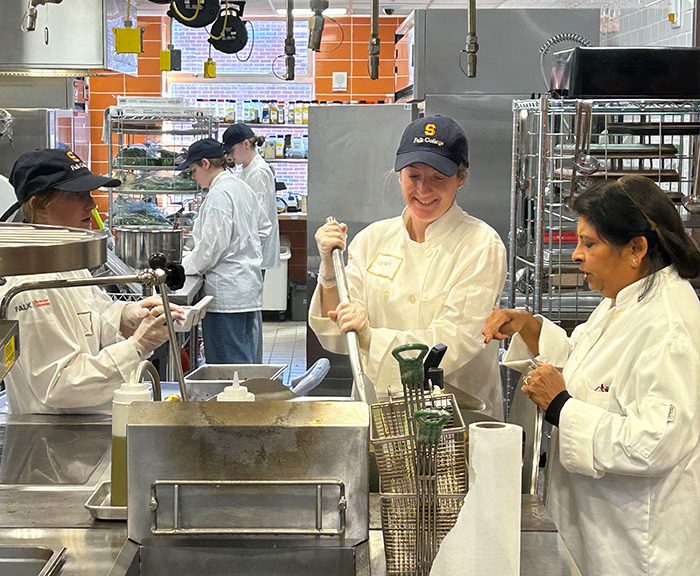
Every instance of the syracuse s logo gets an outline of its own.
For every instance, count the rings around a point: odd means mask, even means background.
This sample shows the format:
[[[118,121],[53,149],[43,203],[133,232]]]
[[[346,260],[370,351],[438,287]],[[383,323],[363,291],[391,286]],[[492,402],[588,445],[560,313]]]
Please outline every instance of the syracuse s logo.
[[[436,125],[432,123],[428,123],[430,124],[426,124],[424,128],[424,132],[425,136],[433,137],[436,133]]]
[[[66,153],[67,157],[69,157],[72,161],[77,162],[81,162],[80,158],[77,157],[72,151],[68,150]]]

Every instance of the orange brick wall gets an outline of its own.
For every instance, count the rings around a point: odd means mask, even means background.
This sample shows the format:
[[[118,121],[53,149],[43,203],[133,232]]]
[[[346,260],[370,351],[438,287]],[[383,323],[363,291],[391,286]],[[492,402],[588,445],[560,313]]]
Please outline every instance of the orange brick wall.
[[[118,95],[145,96],[161,96],[164,90],[164,77],[160,72],[160,50],[166,47],[169,36],[169,18],[153,17],[139,17],[138,26],[144,28],[143,52],[138,57],[138,76],[114,74],[90,78],[90,98],[88,103],[90,118],[91,170],[99,174],[106,174],[108,170],[108,146],[103,140],[104,110],[115,103]],[[105,217],[107,210],[107,194],[94,194],[100,212]]]
[[[341,17],[336,19],[343,30],[331,21],[326,21],[323,34],[320,52],[315,54],[315,99],[322,101],[326,100],[346,102],[364,100],[370,102],[385,100],[387,94],[394,94],[393,71],[394,33],[403,18],[391,17],[381,17],[379,29],[380,37],[380,74],[377,80],[369,79],[368,56],[368,46],[370,34],[370,17]],[[332,92],[332,72],[344,72],[348,75],[348,92]]]
[[[342,36],[339,27],[331,21],[326,22],[321,51],[315,54],[315,96],[316,100],[356,101],[363,100],[374,102],[386,99],[386,94],[393,94],[393,49],[394,31],[403,19],[394,17],[380,17],[380,79],[369,80],[368,63],[368,45],[370,33],[370,17],[341,17],[336,20],[343,28]],[[138,76],[112,74],[90,78],[90,99],[88,104],[90,125],[91,169],[100,175],[108,172],[108,146],[103,140],[104,109],[116,104],[117,95],[149,96],[160,96],[167,90],[165,77],[160,73],[159,64],[160,50],[166,47],[170,36],[169,19],[153,16],[138,18],[138,26],[144,28],[144,52],[138,56]],[[348,75],[348,92],[332,92],[332,72],[346,71]],[[95,193],[99,210],[104,217],[107,211],[107,195]],[[337,45],[342,37],[342,45]]]

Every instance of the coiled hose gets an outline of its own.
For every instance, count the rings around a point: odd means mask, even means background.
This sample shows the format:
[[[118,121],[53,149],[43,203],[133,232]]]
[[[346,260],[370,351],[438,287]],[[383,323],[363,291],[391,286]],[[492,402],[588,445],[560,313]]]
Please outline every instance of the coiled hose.
[[[548,54],[550,49],[554,46],[566,42],[570,42],[575,43],[581,46],[588,47],[592,46],[592,43],[585,37],[577,33],[569,32],[556,34],[551,37],[539,48],[540,56],[540,70],[543,81],[547,90],[549,90],[549,82],[544,69],[544,57]]]

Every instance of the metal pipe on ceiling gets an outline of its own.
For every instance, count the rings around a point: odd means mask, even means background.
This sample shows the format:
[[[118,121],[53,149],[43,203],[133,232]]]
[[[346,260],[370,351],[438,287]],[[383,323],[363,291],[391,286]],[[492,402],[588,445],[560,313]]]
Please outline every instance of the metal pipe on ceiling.
[[[375,80],[379,78],[379,61],[380,49],[379,26],[379,0],[372,0],[371,9],[371,26],[369,44],[369,75],[370,79]]]
[[[294,34],[294,20],[293,18],[294,0],[286,0],[286,26],[285,49],[285,59],[286,69],[285,80],[292,81],[295,79],[295,56],[296,52]]]

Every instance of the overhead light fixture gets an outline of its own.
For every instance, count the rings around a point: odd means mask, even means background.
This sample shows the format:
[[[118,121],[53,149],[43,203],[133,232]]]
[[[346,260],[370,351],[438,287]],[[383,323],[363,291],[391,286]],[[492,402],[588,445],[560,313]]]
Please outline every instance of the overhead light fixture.
[[[343,8],[328,8],[322,11],[323,16],[342,16],[347,14],[347,9]],[[314,13],[311,9],[307,8],[294,8],[292,12],[294,16],[304,17],[308,17],[313,15]],[[276,12],[277,14],[283,16],[287,14],[286,9],[277,9]]]

